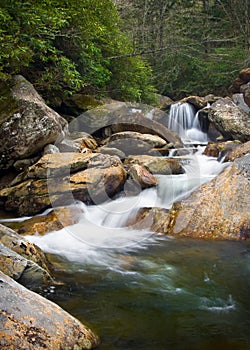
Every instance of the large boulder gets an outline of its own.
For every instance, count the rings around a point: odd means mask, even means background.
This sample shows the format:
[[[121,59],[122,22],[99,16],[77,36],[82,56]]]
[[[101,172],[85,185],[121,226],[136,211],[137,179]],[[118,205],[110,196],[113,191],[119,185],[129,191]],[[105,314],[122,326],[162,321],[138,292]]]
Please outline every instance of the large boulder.
[[[243,97],[246,104],[250,107],[250,68],[245,68],[241,70],[238,76],[229,88],[229,92],[233,94],[238,93],[243,93]]]
[[[127,131],[123,131],[125,132],[120,132],[112,135],[103,142],[108,147],[112,148],[116,148],[122,151],[126,155],[147,154],[154,148],[161,148],[167,145],[167,142],[160,137],[156,135],[146,134],[142,134],[137,132]]]
[[[186,236],[196,238],[237,240],[250,238],[250,204],[249,200],[250,194],[250,153],[241,158],[235,160],[233,164],[222,173],[211,181],[193,192],[188,198],[174,204],[170,211],[170,224],[168,230],[169,235]]]
[[[227,154],[225,158],[225,161],[229,161],[231,162],[238,158],[240,158],[244,156],[245,155],[250,153],[250,141],[247,142],[242,144],[241,144],[236,147],[235,147],[229,152]]]
[[[6,83],[0,86],[0,136],[1,140],[0,151],[0,169],[9,169],[16,160],[27,158],[43,150],[44,146],[57,140],[64,137],[64,135],[67,130],[67,122],[54,111],[46,105],[44,101],[38,94],[32,85],[23,77],[18,75],[14,77]]]
[[[42,211],[51,206],[62,206],[72,204],[77,200],[87,203],[92,203],[97,204],[107,200],[121,190],[126,180],[127,175],[119,158],[100,154],[60,153],[44,155],[37,163],[21,174],[12,182],[12,186],[4,189],[0,191],[0,200],[5,210],[9,211],[13,211],[18,215],[33,215]]]
[[[126,131],[131,131],[146,134],[158,135],[159,136],[168,143],[171,143],[173,147],[182,147],[182,142],[176,133],[168,129],[162,124],[156,121],[155,119],[160,120],[167,119],[167,114],[164,112],[151,106],[125,103],[126,102],[113,102],[86,112],[79,116],[69,124],[70,131],[82,131],[103,138],[110,136],[115,133]]]
[[[0,349],[50,349],[57,350],[66,349],[70,350],[81,349],[91,349],[98,345],[98,337],[89,329],[54,303],[31,291],[22,286],[0,271],[0,316],[1,320],[0,325]]]
[[[228,97],[225,98],[221,98],[211,105],[208,117],[209,119],[214,125],[218,131],[222,134],[225,139],[233,139],[238,140],[242,142],[250,141],[250,118],[248,114],[239,109],[237,105]]]
[[[134,164],[138,164],[145,167],[149,172],[153,174],[172,175],[177,174],[181,174],[185,172],[179,161],[176,159],[165,158],[146,155],[133,155],[135,156],[130,156],[125,160],[124,164],[128,166],[128,167]]]

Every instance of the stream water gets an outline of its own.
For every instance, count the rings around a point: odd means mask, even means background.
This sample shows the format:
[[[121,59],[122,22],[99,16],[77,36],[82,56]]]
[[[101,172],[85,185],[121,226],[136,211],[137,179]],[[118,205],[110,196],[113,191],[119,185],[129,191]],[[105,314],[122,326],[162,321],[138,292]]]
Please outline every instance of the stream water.
[[[148,230],[139,231],[122,227],[127,219],[142,207],[159,207],[170,208],[173,203],[222,171],[225,165],[202,155],[202,147],[197,147],[196,151],[181,157],[186,172],[182,175],[158,176],[159,184],[156,188],[145,190],[135,197],[122,197],[97,206],[86,206],[82,203],[76,203],[83,213],[79,223],[57,232],[52,232],[44,236],[31,236],[26,238],[38,245],[49,254],[57,267],[57,278],[64,282],[64,286],[53,287],[43,293],[89,326],[100,336],[101,343],[98,349],[103,350],[141,349],[146,350],[211,350],[250,350],[250,300],[249,296],[250,280],[250,244],[246,242],[211,242],[199,240],[170,238],[166,236],[153,233]],[[206,142],[199,130],[191,123],[185,128],[193,132],[186,133],[184,138],[190,141]]]

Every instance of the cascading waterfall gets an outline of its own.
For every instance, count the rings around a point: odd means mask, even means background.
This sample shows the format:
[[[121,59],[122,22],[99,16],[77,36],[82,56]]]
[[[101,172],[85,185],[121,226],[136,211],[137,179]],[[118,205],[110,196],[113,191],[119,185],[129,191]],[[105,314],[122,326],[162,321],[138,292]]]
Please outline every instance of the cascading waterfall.
[[[207,132],[202,131],[200,120],[200,116],[201,110],[197,111],[197,112],[192,104],[185,102],[187,103],[176,103],[171,106],[169,115],[168,128],[178,133],[184,142],[193,143],[204,143],[208,142]]]

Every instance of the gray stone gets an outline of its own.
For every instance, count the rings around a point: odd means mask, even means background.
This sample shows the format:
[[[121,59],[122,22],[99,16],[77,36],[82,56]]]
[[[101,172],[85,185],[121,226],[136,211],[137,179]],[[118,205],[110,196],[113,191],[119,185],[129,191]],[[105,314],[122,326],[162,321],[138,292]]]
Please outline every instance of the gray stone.
[[[58,114],[46,105],[43,99],[37,93],[32,85],[23,76],[14,76],[10,81],[0,86],[0,92],[1,96],[0,103],[0,137],[1,141],[0,150],[0,169],[7,169],[11,167],[16,160],[28,158],[43,150],[45,145],[52,143],[61,138],[62,139],[67,131],[67,122]]]

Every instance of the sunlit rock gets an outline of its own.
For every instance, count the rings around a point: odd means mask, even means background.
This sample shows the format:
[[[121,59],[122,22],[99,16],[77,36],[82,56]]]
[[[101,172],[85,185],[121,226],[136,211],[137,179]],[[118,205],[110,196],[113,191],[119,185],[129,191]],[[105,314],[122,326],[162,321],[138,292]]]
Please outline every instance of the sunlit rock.
[[[30,291],[1,272],[0,273],[0,315],[1,319],[0,326],[0,335],[1,333],[0,346],[3,349],[51,349],[55,350],[66,349],[91,349],[95,347],[99,341],[97,336],[89,329],[54,303],[31,291]]]

